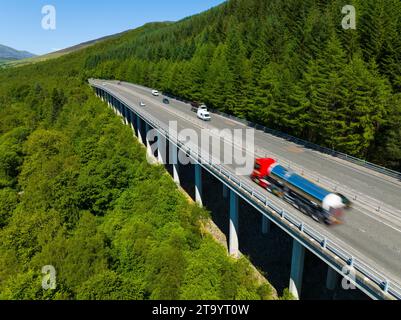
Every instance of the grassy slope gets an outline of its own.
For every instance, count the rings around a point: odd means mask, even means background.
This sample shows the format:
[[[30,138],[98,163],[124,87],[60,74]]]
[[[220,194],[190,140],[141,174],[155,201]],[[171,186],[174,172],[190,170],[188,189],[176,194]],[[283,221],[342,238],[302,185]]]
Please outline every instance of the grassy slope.
[[[0,66],[3,65],[3,67],[11,68],[14,67],[19,67],[23,66],[42,62],[50,60],[56,59],[65,55],[79,51],[95,45],[101,42],[109,40],[120,36],[127,32],[127,31],[121,33],[113,35],[107,36],[97,39],[85,42],[71,47],[54,52],[47,54],[30,58],[19,60],[15,60],[9,61],[0,59]]]

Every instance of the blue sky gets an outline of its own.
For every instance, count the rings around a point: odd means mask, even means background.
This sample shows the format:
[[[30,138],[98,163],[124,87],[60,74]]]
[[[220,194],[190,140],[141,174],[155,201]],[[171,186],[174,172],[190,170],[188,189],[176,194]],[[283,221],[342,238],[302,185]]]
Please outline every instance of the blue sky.
[[[37,54],[43,54],[72,46],[76,44],[138,27],[148,22],[159,21],[176,21],[193,14],[199,13],[225,1],[222,0],[45,0],[2,0],[0,8],[0,44],[6,45],[19,50],[25,50]],[[42,25],[42,20],[44,16],[41,11],[45,5],[53,5],[56,10],[56,30],[43,30]]]

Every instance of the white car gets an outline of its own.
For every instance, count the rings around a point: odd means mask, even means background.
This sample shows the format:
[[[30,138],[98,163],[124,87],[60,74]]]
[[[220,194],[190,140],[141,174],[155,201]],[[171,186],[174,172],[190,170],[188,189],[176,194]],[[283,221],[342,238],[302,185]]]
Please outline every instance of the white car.
[[[140,103],[140,107],[144,107],[147,105],[145,103],[141,101]]]
[[[210,114],[207,110],[203,109],[199,109],[197,113],[198,118],[204,121],[211,121],[211,118]]]
[[[155,90],[152,90],[152,95],[155,96],[159,96],[159,91]]]

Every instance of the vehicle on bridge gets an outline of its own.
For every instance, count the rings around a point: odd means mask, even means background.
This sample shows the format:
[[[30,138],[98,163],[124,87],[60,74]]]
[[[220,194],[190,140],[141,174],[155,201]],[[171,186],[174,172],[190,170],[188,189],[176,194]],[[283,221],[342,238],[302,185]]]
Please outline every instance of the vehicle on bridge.
[[[343,195],[331,192],[319,186],[297,174],[283,167],[273,159],[269,158],[260,158],[255,160],[255,165],[253,173],[251,175],[251,179],[263,188],[267,189],[271,193],[281,198],[303,213],[311,217],[315,220],[330,225],[343,223],[344,210],[351,206],[351,202]]]
[[[204,121],[211,121],[211,117],[209,112],[208,111],[203,109],[199,109],[197,113],[198,118]]]
[[[196,102],[192,102],[191,105],[192,106],[191,110],[194,112],[198,112],[200,110],[198,109],[206,110],[207,112],[207,107],[204,103]]]
[[[211,121],[211,117],[206,105],[196,102],[192,102],[191,104],[192,108],[191,109],[192,111],[197,113],[197,117],[205,121]]]

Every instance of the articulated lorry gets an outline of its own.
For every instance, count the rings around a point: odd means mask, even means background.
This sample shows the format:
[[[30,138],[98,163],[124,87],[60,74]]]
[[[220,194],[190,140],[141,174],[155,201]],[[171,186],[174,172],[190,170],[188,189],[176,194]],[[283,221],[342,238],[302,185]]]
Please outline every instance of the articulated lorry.
[[[277,161],[271,158],[260,158],[255,160],[255,166],[251,178],[257,184],[271,193],[282,199],[303,213],[311,217],[318,222],[323,222],[329,225],[343,223],[344,211],[352,206],[351,201],[341,194],[332,192],[312,182],[280,165]]]

